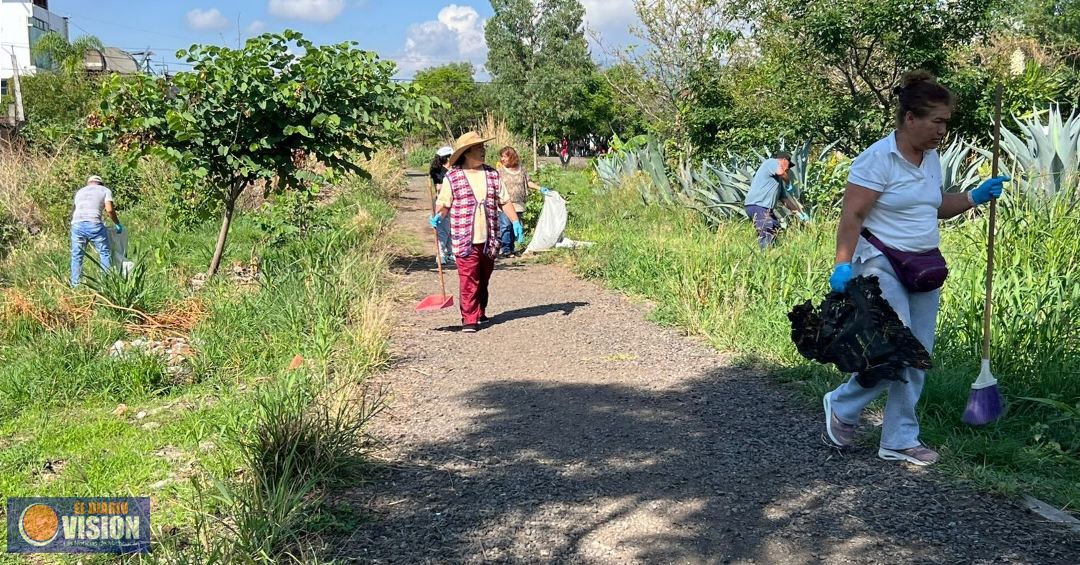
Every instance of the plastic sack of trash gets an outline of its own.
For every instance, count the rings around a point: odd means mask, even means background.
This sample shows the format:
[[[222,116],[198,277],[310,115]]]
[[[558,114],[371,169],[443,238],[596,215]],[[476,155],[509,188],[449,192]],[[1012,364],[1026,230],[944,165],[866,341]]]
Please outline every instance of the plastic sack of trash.
[[[111,264],[121,267],[121,272],[126,276],[129,271],[133,268],[133,262],[127,261],[126,257],[128,245],[128,231],[117,232],[115,225],[106,228],[107,237],[111,255]]]
[[[125,231],[117,233],[115,225],[106,228],[108,243],[110,249],[112,262],[118,265],[122,264],[126,259],[128,243],[128,232]]]
[[[808,359],[833,364],[841,371],[857,373],[856,380],[862,387],[871,388],[883,379],[904,381],[903,370],[909,367],[926,371],[932,367],[930,355],[925,348],[901,321],[893,309],[882,296],[878,280],[875,276],[859,276],[849,282],[844,292],[830,292],[816,309],[810,300],[797,306],[788,314],[791,325],[791,336],[800,354]]]
[[[567,217],[566,202],[557,191],[548,191],[544,196],[544,204],[537,222],[535,231],[525,252],[532,252],[552,249],[561,239],[567,223]]]

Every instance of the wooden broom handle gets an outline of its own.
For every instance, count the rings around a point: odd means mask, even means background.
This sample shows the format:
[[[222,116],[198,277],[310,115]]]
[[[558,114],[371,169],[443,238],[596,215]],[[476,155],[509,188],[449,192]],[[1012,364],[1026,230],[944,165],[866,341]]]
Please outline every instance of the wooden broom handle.
[[[436,260],[440,283],[441,293],[442,298],[446,296],[444,275],[442,267],[441,256],[441,250],[439,246],[439,238],[437,228],[432,228],[435,238]],[[428,186],[432,215],[435,216],[435,202],[436,196],[434,190],[434,183],[429,175],[427,184]]]
[[[990,359],[992,300],[992,287],[994,260],[994,247],[996,228],[996,218],[997,206],[996,199],[991,198],[989,205],[987,257],[983,327],[982,359]],[[995,102],[992,159],[992,177],[997,177],[999,173],[1001,112],[1003,85],[998,84],[995,90]]]

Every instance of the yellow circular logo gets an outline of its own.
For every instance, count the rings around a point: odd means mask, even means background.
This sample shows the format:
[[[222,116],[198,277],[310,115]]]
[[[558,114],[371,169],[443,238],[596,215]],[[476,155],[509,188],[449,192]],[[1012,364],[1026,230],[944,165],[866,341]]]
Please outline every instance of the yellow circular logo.
[[[24,509],[21,515],[19,523],[20,534],[27,543],[39,547],[47,545],[55,539],[59,531],[59,519],[55,510],[49,506],[40,503],[31,505]]]

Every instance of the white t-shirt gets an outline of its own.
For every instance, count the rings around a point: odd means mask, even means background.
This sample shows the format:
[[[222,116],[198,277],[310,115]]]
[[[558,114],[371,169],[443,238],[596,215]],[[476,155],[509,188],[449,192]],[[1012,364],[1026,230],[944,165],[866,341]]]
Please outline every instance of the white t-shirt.
[[[881,193],[862,225],[876,236],[888,247],[904,251],[919,252],[939,247],[940,239],[937,213],[942,201],[942,188],[940,160],[936,150],[925,151],[921,166],[916,166],[905,159],[896,147],[895,131],[868,148],[853,161],[847,182]],[[881,253],[864,239],[860,238],[853,257],[854,261],[865,261]]]
[[[102,211],[106,202],[113,202],[113,197],[110,189],[102,185],[91,184],[80,189],[76,192],[74,199],[74,207],[72,219],[72,224],[83,222],[102,223]]]

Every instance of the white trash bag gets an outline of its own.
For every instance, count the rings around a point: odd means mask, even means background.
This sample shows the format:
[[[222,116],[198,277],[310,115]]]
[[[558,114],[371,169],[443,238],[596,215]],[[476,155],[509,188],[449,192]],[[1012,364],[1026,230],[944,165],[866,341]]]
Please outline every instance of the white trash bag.
[[[534,235],[526,249],[526,253],[553,249],[562,238],[567,222],[567,215],[566,202],[557,191],[551,190],[544,197],[544,204],[537,222]]]
[[[117,233],[115,225],[106,228],[107,237],[111,255],[111,264],[121,266],[121,272],[126,276],[134,266],[132,262],[126,260],[126,256],[128,245],[128,231]]]

